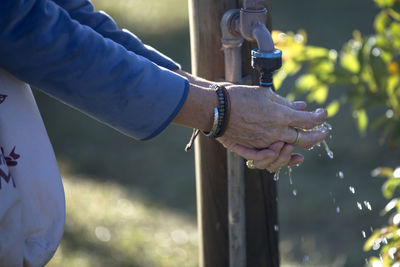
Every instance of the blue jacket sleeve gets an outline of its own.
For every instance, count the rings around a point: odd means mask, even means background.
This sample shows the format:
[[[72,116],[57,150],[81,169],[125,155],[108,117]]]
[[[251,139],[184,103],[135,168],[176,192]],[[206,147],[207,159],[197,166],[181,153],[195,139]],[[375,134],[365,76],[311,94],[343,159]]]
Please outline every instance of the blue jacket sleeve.
[[[146,58],[131,52],[122,46],[109,39],[102,36],[89,27],[85,26],[70,18],[69,14],[63,9],[50,0],[2,0],[0,7],[0,66],[18,78],[29,83],[64,102],[137,139],[149,139],[163,130],[173,119],[179,111],[185,101],[188,90],[188,83],[186,79],[164,68],[157,65]]]
[[[124,46],[126,49],[144,57],[161,66],[171,70],[180,69],[180,65],[173,61],[169,58],[148,45],[144,45],[139,38],[127,30],[119,30],[116,24],[110,16],[103,12],[95,12],[93,6],[89,0],[52,0],[57,4],[68,12],[73,19],[77,20],[80,24],[89,26],[90,27],[103,36],[112,40]]]

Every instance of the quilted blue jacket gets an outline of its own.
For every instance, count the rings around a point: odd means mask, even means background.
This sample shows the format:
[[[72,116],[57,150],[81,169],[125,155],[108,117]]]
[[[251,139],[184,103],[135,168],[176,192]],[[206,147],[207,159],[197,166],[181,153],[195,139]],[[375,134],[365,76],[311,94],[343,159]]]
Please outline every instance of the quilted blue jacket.
[[[0,4],[0,67],[29,84],[134,138],[143,140],[151,138],[161,132],[173,119],[181,108],[187,96],[189,84],[187,80],[172,71],[178,69],[179,65],[150,47],[145,45],[134,35],[127,31],[118,29],[114,21],[103,12],[95,12],[91,3],[87,0],[2,0]]]

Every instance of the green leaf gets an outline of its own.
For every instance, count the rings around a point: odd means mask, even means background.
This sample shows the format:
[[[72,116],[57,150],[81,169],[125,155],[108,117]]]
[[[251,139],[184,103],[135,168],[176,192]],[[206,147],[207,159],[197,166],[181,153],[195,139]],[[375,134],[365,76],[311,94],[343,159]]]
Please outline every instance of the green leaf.
[[[365,110],[362,109],[357,111],[357,123],[359,131],[361,134],[365,134],[366,128],[367,130],[368,122],[368,118],[367,114]]]
[[[391,7],[393,5],[394,1],[392,0],[375,0],[375,2],[378,6],[382,8],[387,7]]]
[[[318,104],[322,104],[326,101],[328,94],[328,87],[325,85],[319,85],[311,91],[309,95],[307,96],[307,100],[311,102],[314,101],[318,103]]]
[[[312,60],[320,58],[329,58],[329,50],[325,48],[321,47],[311,46],[306,46],[306,48],[303,55],[307,60]]]
[[[374,245],[376,241],[380,236],[381,235],[379,230],[375,230],[372,235],[368,238],[364,245],[363,249],[365,250],[363,251],[367,251],[371,250]]]
[[[379,90],[385,90],[387,85],[388,77],[389,73],[388,72],[386,63],[385,63],[380,55],[381,53],[379,48],[375,47],[371,50],[370,58],[371,70],[372,68],[373,76],[374,78]]]
[[[358,73],[360,70],[360,65],[358,60],[356,56],[350,53],[346,53],[342,54],[340,61],[341,66],[345,69],[352,73]]]
[[[375,30],[379,33],[383,33],[388,24],[389,20],[388,16],[386,12],[382,11],[376,16],[374,22],[374,26]]]
[[[335,100],[333,101],[328,105],[326,109],[328,113],[328,117],[332,117],[336,115],[339,110],[340,106],[340,104],[338,100]]]
[[[395,171],[391,168],[385,167],[379,167],[375,169],[374,169],[371,174],[374,177],[378,176],[386,178],[392,178],[393,176],[393,171]]]
[[[384,115],[378,118],[379,119],[374,120],[370,127],[371,130],[375,130],[381,126],[385,123],[387,122],[387,117]]]
[[[384,184],[382,188],[383,194],[385,198],[389,199],[393,197],[395,191],[399,189],[400,185],[400,179],[398,178],[392,178],[388,180],[384,183]]]
[[[382,215],[384,215],[396,208],[397,208],[397,207],[399,203],[399,199],[397,198],[395,198],[390,201],[389,201],[385,207]]]
[[[311,90],[311,89],[319,84],[319,82],[317,78],[314,74],[304,74],[306,75],[302,75],[296,82],[296,89],[300,91],[301,92],[303,92]]]

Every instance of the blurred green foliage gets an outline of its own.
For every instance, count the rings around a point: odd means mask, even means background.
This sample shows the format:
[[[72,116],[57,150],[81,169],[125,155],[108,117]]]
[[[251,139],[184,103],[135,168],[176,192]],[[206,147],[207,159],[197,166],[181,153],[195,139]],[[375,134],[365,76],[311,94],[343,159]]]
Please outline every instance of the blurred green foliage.
[[[400,86],[400,1],[375,0],[381,9],[374,22],[376,34],[363,37],[359,31],[354,31],[353,38],[348,41],[339,52],[332,49],[307,45],[307,36],[305,32],[291,33],[273,32],[274,39],[278,48],[284,50],[284,63],[282,67],[276,74],[274,80],[278,89],[287,77],[302,73],[297,79],[294,93],[287,96],[294,99],[294,95],[306,95],[308,101],[324,104],[328,98],[330,86],[338,85],[347,87],[343,95],[338,97],[327,105],[329,116],[334,116],[339,110],[341,105],[349,101],[352,105],[353,115],[356,120],[360,133],[364,133],[368,129],[381,129],[381,137],[380,142],[387,140],[393,145],[398,145],[400,134],[400,107],[399,102]],[[380,108],[381,116],[370,118],[367,111],[375,108]]]
[[[284,61],[282,68],[275,75],[274,81],[277,88],[281,87],[287,77],[297,75],[294,92],[289,94],[288,98],[294,99],[295,96],[304,95],[308,101],[326,105],[330,117],[335,116],[343,104],[350,103],[352,107],[352,113],[360,133],[364,134],[369,130],[380,130],[379,143],[388,143],[392,146],[399,146],[400,132],[400,0],[374,0],[380,10],[374,21],[375,34],[363,37],[360,31],[354,30],[352,39],[346,42],[340,51],[319,47],[307,45],[307,34],[303,31],[293,33],[273,32],[273,37],[277,47],[284,51],[283,57]],[[380,258],[372,257],[370,263],[374,266],[400,266],[400,199],[393,198],[396,192],[400,193],[400,167],[395,170],[388,168],[378,168],[373,171],[373,176],[382,176],[388,178],[383,187],[383,195],[390,200],[383,213],[393,212],[388,225],[376,230],[365,243],[364,250],[380,250]],[[333,86],[340,86],[346,89],[341,95],[337,95],[331,102],[327,103],[329,92]],[[379,114],[378,116],[369,115],[370,113]]]

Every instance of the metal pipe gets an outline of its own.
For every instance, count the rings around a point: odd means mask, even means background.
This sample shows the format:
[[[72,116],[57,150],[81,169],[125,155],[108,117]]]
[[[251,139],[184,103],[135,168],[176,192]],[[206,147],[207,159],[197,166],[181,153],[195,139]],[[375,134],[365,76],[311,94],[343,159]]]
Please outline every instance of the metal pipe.
[[[274,44],[272,39],[271,34],[265,25],[267,17],[267,9],[262,5],[264,1],[262,0],[244,0],[244,8],[240,12],[240,32],[245,39],[251,41],[256,41],[260,52],[270,52],[274,50]]]
[[[239,156],[227,150],[228,187],[228,213],[229,235],[229,257],[230,267],[242,267],[246,266],[246,235],[245,218],[246,214],[245,209],[245,189],[244,160]],[[238,30],[239,16],[239,10],[228,10],[221,20],[222,42],[225,59],[225,80],[234,83],[239,83],[242,78],[242,66],[241,47],[244,39],[239,34]]]

